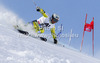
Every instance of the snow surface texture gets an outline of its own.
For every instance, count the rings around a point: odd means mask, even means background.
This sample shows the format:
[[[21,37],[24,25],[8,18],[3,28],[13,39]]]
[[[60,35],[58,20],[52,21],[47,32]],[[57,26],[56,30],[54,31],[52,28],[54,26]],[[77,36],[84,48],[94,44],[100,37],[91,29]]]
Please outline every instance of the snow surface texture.
[[[0,7],[0,63],[100,63],[100,60],[96,59],[95,58],[84,55],[79,52],[76,52],[72,50],[59,46],[55,45],[56,44],[52,44],[45,42],[41,41],[31,37],[23,35],[14,30],[13,25],[15,25],[17,22],[17,24],[21,24],[22,25],[23,20],[17,17],[13,12],[9,11],[2,7]]]

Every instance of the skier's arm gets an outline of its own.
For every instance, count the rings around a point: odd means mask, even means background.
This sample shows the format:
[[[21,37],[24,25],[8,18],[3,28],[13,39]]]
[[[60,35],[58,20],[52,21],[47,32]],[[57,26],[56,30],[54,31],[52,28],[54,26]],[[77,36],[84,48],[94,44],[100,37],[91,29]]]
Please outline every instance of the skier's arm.
[[[38,7],[35,9],[43,15],[43,16],[47,18],[48,17],[44,10],[39,7]]]

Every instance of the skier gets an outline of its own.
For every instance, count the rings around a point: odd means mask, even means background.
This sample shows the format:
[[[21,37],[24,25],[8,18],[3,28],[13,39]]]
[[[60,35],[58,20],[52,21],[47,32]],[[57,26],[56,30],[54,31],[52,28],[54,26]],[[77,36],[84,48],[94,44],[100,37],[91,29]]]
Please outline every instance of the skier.
[[[55,31],[55,22],[56,24],[59,20],[59,16],[56,14],[55,13],[51,15],[53,16],[49,17],[50,16],[46,14],[44,10],[39,7],[38,8],[37,6],[36,11],[40,12],[43,16],[36,20],[32,21],[33,26],[36,32],[42,34],[40,33],[44,33],[45,29],[45,28],[49,28],[51,30],[51,34],[54,40],[54,44],[57,44],[57,37]]]

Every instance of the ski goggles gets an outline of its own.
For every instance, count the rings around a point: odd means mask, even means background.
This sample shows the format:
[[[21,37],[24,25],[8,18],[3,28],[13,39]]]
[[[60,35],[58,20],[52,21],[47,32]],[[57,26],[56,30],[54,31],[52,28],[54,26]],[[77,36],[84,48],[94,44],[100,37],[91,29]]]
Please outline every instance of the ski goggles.
[[[56,19],[52,17],[52,21],[56,22],[55,23],[59,21],[59,19]]]
[[[51,22],[53,24],[57,22],[58,22],[58,20],[52,19]]]
[[[57,19],[53,19],[54,22],[58,22],[58,20]]]

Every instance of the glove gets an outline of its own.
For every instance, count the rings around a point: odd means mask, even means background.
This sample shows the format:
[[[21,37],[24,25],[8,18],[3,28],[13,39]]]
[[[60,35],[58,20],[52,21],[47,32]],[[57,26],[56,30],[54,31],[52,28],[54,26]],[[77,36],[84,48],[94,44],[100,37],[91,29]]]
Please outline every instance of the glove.
[[[57,39],[55,37],[54,42],[54,44],[57,44]]]
[[[37,7],[36,10],[37,11],[39,12],[41,10],[40,7]]]

